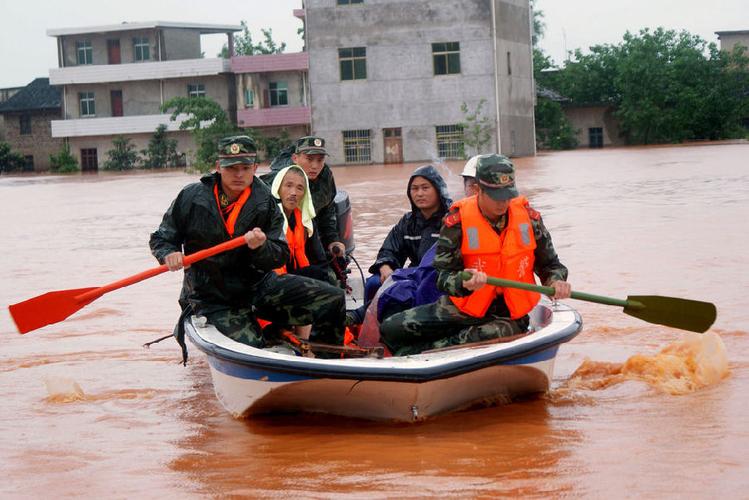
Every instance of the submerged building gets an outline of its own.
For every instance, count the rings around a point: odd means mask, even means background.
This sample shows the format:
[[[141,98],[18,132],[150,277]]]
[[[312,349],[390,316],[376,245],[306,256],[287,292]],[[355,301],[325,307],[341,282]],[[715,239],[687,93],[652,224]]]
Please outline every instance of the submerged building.
[[[509,156],[535,155],[534,107],[535,97],[532,66],[531,29],[532,16],[528,0],[457,0],[453,2],[417,0],[304,0],[305,47],[309,55],[309,83],[312,132],[326,138],[331,164],[350,163],[421,161],[436,158],[460,158],[476,153],[466,146],[461,125],[467,118],[460,106],[465,103],[470,114],[481,105],[481,116],[487,117],[491,135],[482,152],[500,152]]]
[[[62,119],[51,121],[52,137],[68,140],[73,154],[79,158],[82,170],[97,170],[104,160],[104,153],[112,148],[112,139],[119,134],[130,138],[137,149],[144,149],[159,124],[165,124],[170,136],[178,140],[178,151],[184,154],[194,147],[189,132],[178,130],[181,120],[171,121],[170,116],[161,111],[162,104],[173,97],[207,96],[218,102],[231,118],[236,116],[236,88],[229,58],[202,58],[200,35],[226,33],[230,54],[233,49],[233,33],[242,29],[237,25],[214,25],[155,21],[77,28],[48,30],[46,34],[57,38],[58,68],[50,70],[50,83],[61,87]]]

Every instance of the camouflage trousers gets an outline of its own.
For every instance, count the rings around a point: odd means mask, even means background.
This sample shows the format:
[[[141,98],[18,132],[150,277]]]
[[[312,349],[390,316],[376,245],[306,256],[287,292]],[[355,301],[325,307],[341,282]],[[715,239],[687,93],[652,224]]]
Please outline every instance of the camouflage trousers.
[[[515,335],[526,331],[528,327],[528,316],[516,320],[492,315],[490,311],[484,318],[476,318],[463,313],[445,295],[439,298],[437,302],[412,308],[389,317],[382,322],[380,329],[383,341],[395,355],[415,354],[427,350]]]
[[[254,297],[249,298],[247,306],[212,311],[204,314],[209,322],[225,335],[239,342],[256,347],[264,347],[266,343],[256,318],[261,318],[279,326],[313,325],[311,340],[342,345],[345,319],[345,295],[342,289],[318,280],[289,274],[273,276],[260,285]]]

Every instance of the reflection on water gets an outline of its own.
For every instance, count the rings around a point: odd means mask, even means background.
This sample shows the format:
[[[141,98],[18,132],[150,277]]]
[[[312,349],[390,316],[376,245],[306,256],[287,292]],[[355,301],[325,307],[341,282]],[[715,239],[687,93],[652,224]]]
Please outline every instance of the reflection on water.
[[[182,277],[172,272],[105,295],[66,321],[20,336],[7,313],[0,315],[0,464],[2,497],[81,496],[167,497],[246,496],[356,497],[453,496],[620,496],[744,496],[749,486],[747,450],[749,441],[749,356],[745,286],[749,279],[745,222],[749,217],[749,144],[723,145],[613,149],[551,153],[516,160],[519,187],[541,213],[576,290],[622,298],[632,295],[663,295],[715,302],[719,316],[710,334],[701,337],[637,320],[612,307],[574,301],[585,320],[585,331],[560,349],[550,394],[502,407],[456,413],[417,425],[391,425],[319,416],[278,416],[239,421],[224,412],[214,396],[205,359],[193,348],[187,368],[179,365],[180,352],[171,340],[143,349],[140,345],[170,332],[178,315],[177,297]],[[103,285],[155,266],[146,242],[177,191],[197,176],[176,172],[118,175],[0,177],[0,201],[4,254],[0,262],[0,302],[7,305],[53,290]],[[390,227],[409,209],[405,183],[418,164],[335,168],[336,183],[350,193],[355,222],[356,257],[366,271]],[[461,194],[461,161],[440,165],[454,198]]]

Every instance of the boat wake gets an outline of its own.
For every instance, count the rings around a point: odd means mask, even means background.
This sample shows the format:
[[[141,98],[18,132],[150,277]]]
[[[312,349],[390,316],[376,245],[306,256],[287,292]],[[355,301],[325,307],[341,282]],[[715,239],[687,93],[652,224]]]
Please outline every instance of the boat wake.
[[[628,381],[641,381],[661,392],[676,395],[687,394],[718,383],[729,374],[729,369],[725,345],[718,334],[711,332],[704,334],[688,333],[681,340],[668,345],[655,355],[651,356],[642,354],[633,355],[623,363],[602,362],[586,359],[571,376],[564,386],[569,389],[601,390]]]

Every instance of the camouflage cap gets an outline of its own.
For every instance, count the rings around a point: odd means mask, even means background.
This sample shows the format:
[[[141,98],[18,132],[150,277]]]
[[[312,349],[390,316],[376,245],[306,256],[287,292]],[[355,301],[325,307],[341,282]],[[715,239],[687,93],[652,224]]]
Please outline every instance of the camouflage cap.
[[[501,201],[508,200],[520,196],[515,185],[515,173],[513,164],[505,155],[490,154],[488,155],[482,155],[478,157],[476,175],[480,189],[488,195],[492,200]]]
[[[227,137],[220,139],[218,143],[218,151],[219,167],[225,167],[237,164],[248,164],[253,165],[256,161],[256,148],[254,140],[250,136],[240,135]]]
[[[327,152],[325,148],[325,141],[323,138],[314,136],[307,136],[300,138],[296,141],[295,154],[303,153],[308,154],[320,154],[327,155]]]

